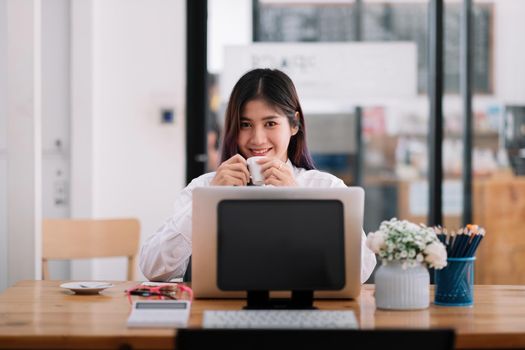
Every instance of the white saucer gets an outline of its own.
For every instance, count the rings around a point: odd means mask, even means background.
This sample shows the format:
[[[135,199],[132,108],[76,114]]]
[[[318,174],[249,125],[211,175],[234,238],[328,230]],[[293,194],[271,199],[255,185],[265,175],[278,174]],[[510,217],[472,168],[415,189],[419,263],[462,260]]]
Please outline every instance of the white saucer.
[[[96,294],[103,290],[114,286],[110,283],[106,282],[88,281],[84,282],[80,282],[74,282],[64,283],[60,285],[61,288],[68,289],[78,294]]]

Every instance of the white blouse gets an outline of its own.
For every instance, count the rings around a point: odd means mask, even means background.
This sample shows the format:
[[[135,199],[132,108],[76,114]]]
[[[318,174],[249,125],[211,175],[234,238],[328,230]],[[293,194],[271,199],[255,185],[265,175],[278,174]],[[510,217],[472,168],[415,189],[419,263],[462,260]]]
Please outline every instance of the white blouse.
[[[194,188],[210,186],[210,183],[215,176],[215,172],[211,172],[194,179],[191,183],[180,192],[175,201],[174,212],[159,229],[144,242],[141,248],[139,262],[140,267],[145,277],[154,281],[165,281],[184,276],[192,251],[192,192]],[[293,166],[289,160],[286,165],[292,168],[296,183],[300,187],[318,187],[323,188],[346,187],[342,180],[330,174],[316,170],[307,170]],[[361,283],[365,282],[370,276],[376,264],[375,254],[366,246],[366,237],[363,231],[362,244]]]

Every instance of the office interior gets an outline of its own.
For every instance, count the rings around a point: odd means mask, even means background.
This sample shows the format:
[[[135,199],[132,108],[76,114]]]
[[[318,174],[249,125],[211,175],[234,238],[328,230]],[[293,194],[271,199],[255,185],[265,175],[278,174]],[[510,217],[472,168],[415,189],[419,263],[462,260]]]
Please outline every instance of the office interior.
[[[363,185],[366,194],[364,232],[376,231],[381,221],[393,217],[426,223],[429,216],[429,139],[430,135],[428,0],[397,1],[377,0],[349,1],[207,0],[206,56],[199,58],[206,63],[207,94],[204,123],[188,132],[195,107],[187,105],[192,76],[188,75],[187,2],[180,0],[112,0],[108,1],[26,0],[0,0],[0,292],[20,280],[41,278],[41,219],[46,218],[99,218],[134,217],[140,220],[142,240],[151,235],[171,212],[175,195],[187,184],[187,175],[196,168],[211,172],[217,167],[223,117],[231,82],[243,73],[231,54],[255,44],[288,45],[302,44],[319,45],[309,57],[291,49],[289,59],[283,61],[273,50],[258,63],[282,69],[297,78],[316,76],[308,67],[324,60],[322,50],[346,50],[346,44],[406,44],[410,61],[400,61],[399,55],[368,56],[374,72],[360,72],[324,91],[301,81],[298,88],[308,127],[308,140],[317,166],[343,179],[347,185]],[[476,284],[520,284],[524,283],[525,149],[525,49],[523,45],[525,2],[517,0],[472,0],[472,199],[472,222],[487,228],[487,240],[480,248],[476,265]],[[463,205],[463,110],[461,88],[461,1],[445,1],[442,169],[442,199],[443,225],[454,230],[462,225]],[[86,261],[52,262],[50,268],[55,279],[123,280],[126,272],[126,259],[110,258]],[[187,149],[194,140],[204,140],[205,153],[196,158]],[[329,74],[344,77],[351,72],[351,57]],[[397,73],[409,78],[394,81],[380,78]],[[392,72],[392,65],[399,64],[399,72]],[[145,279],[135,266],[137,279]],[[356,21],[357,3],[361,8]]]

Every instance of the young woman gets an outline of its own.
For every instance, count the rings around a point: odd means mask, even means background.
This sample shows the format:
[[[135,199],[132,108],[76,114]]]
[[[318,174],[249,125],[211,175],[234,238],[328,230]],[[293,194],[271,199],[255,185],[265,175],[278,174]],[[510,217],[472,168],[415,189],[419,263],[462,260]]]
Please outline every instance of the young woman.
[[[225,133],[222,148],[221,163],[216,172],[207,173],[193,180],[176,198],[174,213],[156,232],[145,241],[140,252],[140,266],[143,273],[149,280],[162,281],[184,276],[192,251],[192,190],[197,187],[210,186],[246,186],[251,182],[246,160],[254,156],[265,156],[260,162],[265,185],[282,186],[319,187],[323,188],[346,187],[342,180],[330,174],[316,170],[306,144],[306,131],[303,113],[296,90],[290,78],[280,70],[256,69],[243,75],[234,87],[226,110]],[[375,254],[366,247],[366,238],[363,231],[362,248],[361,281],[366,282],[376,265]]]

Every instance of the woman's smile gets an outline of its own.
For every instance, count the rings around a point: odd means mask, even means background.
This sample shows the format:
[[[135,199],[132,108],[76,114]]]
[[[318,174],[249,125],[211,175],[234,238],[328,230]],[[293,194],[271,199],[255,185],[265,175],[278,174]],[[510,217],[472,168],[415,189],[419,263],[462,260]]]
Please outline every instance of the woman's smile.
[[[261,148],[257,149],[253,148],[249,148],[249,149],[253,156],[264,156],[268,154],[268,152],[273,148],[269,147],[271,148]]]

